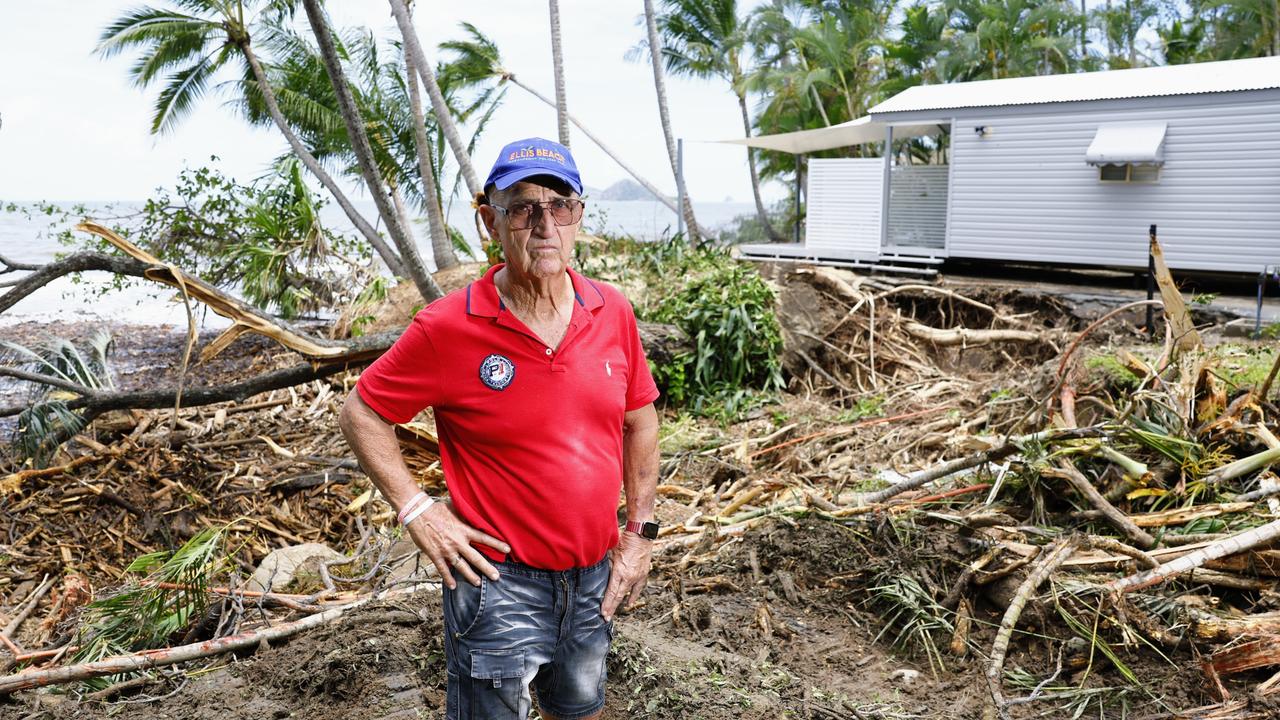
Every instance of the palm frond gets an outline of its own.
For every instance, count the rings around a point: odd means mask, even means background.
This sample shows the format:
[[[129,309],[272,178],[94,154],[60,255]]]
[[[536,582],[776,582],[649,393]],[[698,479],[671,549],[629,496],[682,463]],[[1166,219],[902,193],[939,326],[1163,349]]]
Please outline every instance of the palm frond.
[[[190,66],[176,72],[169,76],[169,82],[160,93],[155,103],[151,129],[152,134],[159,134],[171,131],[182,118],[189,112],[196,101],[204,94],[208,81],[228,57],[227,49],[223,48],[200,59]]]
[[[137,46],[152,47],[162,44],[174,37],[194,34],[203,36],[211,30],[218,27],[216,21],[163,9],[141,7],[127,12],[104,29],[95,51],[104,57],[110,57]]]
[[[223,571],[228,557],[224,547],[226,526],[202,530],[174,552],[160,551],[138,556],[125,571],[145,577],[133,577],[119,591],[96,600],[85,607],[78,636],[76,662],[89,662],[106,657],[166,645],[175,634],[185,630],[204,613],[208,602],[207,588],[211,579]],[[119,678],[107,678],[92,682],[103,686]]]

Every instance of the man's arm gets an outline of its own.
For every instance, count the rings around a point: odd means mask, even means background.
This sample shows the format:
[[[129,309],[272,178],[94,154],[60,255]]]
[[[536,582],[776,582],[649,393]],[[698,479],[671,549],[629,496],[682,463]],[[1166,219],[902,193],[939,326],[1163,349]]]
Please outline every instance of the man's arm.
[[[388,423],[361,398],[358,391],[352,390],[342,409],[339,426],[363,469],[394,508],[400,509],[415,496],[419,490],[404,461],[392,424]],[[456,514],[449,502],[436,502],[426,512],[409,524],[407,530],[417,546],[428,556],[439,571],[443,582],[451,589],[457,586],[449,569],[454,566],[471,584],[480,585],[478,571],[493,580],[498,580],[498,573],[485,557],[471,546],[471,542],[479,542],[505,553],[511,552],[507,544],[464,523]]]
[[[623,482],[626,499],[627,520],[632,521],[653,521],[659,464],[658,437],[659,420],[655,407],[651,404],[625,414],[623,431],[624,455]],[[609,583],[602,605],[602,615],[610,621],[618,607],[624,602],[628,606],[636,602],[645,586],[651,565],[652,541],[625,530],[620,533],[619,544],[610,552],[612,567]]]

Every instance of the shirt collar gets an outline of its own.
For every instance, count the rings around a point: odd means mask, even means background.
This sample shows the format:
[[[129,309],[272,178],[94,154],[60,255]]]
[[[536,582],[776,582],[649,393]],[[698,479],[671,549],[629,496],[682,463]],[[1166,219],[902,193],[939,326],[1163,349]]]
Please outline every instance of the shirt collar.
[[[500,263],[489,268],[482,278],[469,284],[466,289],[466,312],[471,315],[496,318],[505,307],[497,291],[493,276],[505,265]],[[605,302],[603,293],[595,283],[570,268],[568,271],[573,285],[576,300],[585,310],[593,312],[603,306]]]

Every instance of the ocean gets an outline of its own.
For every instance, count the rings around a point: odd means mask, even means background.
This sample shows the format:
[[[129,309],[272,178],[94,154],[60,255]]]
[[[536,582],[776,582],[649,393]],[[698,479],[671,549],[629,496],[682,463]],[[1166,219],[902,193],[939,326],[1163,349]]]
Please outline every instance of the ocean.
[[[22,322],[71,320],[150,325],[186,325],[186,315],[181,301],[171,290],[154,283],[129,280],[124,288],[111,290],[112,278],[102,273],[88,273],[79,283],[67,276],[54,281],[0,315],[0,327]],[[585,232],[625,234],[644,240],[652,240],[675,231],[678,218],[664,205],[655,201],[589,201],[583,224]],[[54,235],[76,222],[59,224],[56,219],[43,216],[27,217],[25,213],[0,210],[0,254],[16,262],[43,263],[55,258],[55,254],[75,250],[59,244]],[[726,226],[738,217],[755,212],[753,203],[694,203],[700,224],[712,230]],[[469,205],[463,200],[456,200],[448,220],[463,233],[474,247],[478,241]],[[83,203],[91,216],[125,215],[142,204],[135,201]],[[339,207],[331,203],[322,210],[322,221],[335,231],[355,233]],[[228,321],[209,313],[198,313],[203,328],[224,328]],[[356,202],[356,206],[368,219],[377,217],[372,201]],[[425,219],[416,223],[415,232],[421,245],[427,242]],[[68,210],[81,203],[71,201],[57,203]],[[423,247],[424,261],[431,262],[430,247]],[[12,279],[16,274],[0,275],[0,284]]]

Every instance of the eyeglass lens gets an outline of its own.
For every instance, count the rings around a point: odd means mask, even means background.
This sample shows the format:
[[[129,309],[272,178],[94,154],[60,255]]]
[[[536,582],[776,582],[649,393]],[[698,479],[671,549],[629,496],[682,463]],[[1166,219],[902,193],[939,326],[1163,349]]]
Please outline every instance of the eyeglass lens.
[[[527,229],[538,225],[541,221],[543,211],[549,212],[555,224],[562,226],[572,224],[580,220],[584,209],[584,203],[574,199],[562,200],[557,199],[544,202],[524,202],[512,204],[507,209],[512,229]]]

